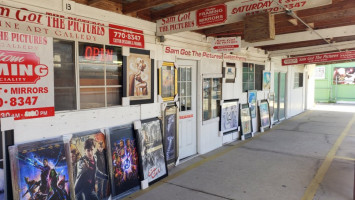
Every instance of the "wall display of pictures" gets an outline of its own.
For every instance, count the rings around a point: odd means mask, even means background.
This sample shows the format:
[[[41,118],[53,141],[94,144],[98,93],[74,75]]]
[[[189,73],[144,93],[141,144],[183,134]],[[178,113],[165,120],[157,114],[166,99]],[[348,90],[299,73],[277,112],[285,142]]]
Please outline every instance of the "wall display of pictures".
[[[316,80],[326,79],[325,78],[325,66],[317,66],[316,68],[315,66],[315,71],[314,76]]]
[[[14,199],[28,200],[29,199],[45,199],[66,200],[71,199],[70,192],[71,183],[68,168],[68,152],[65,150],[68,148],[67,143],[64,143],[62,138],[55,138],[57,139],[46,140],[12,146],[9,148],[11,160],[11,168],[13,184]]]
[[[271,72],[263,72],[263,90],[270,90],[271,84]]]
[[[252,132],[252,121],[250,109],[249,104],[240,104],[240,109],[241,127],[241,133],[244,135],[253,133]]]
[[[261,128],[266,128],[270,127],[270,117],[269,108],[269,104],[267,100],[262,100],[259,105],[260,124]]]
[[[336,67],[334,68],[333,77],[333,84],[338,84],[336,85],[344,84],[348,84],[355,85],[355,67]]]
[[[252,118],[255,118],[256,116],[256,105],[257,95],[257,91],[255,90],[249,90],[248,93],[248,102],[250,105],[251,114]]]
[[[77,199],[107,199],[110,195],[110,188],[106,155],[106,142],[105,135],[99,130],[94,130],[85,132],[73,134],[73,136],[70,141],[71,165],[74,185],[75,197]]]
[[[141,121],[141,128],[137,130],[136,135],[137,133],[138,150],[139,154],[140,171],[141,179],[148,180],[149,185],[154,183],[167,176],[168,174],[165,156],[163,148],[163,144],[161,126],[161,121],[157,118],[150,119]]]
[[[226,80],[226,83],[235,83],[236,73],[236,64],[234,63],[228,63],[227,61],[226,65],[227,66],[223,68],[223,78],[227,79]]]
[[[270,116],[273,116],[274,114],[274,106],[275,98],[275,94],[274,92],[270,92],[269,95],[268,102],[269,100],[269,108]]]
[[[133,125],[124,125],[126,126],[114,127],[107,130],[108,155],[109,162],[112,192],[113,197],[119,197],[121,198],[134,192],[140,189],[140,183],[139,170],[138,155],[135,136]]]
[[[229,101],[224,101],[222,105],[221,106],[221,110],[220,131],[224,133],[227,132],[235,130],[237,130],[239,125],[238,123],[239,119],[239,113],[238,100],[231,100]]]
[[[165,110],[164,119],[164,128],[163,126],[164,134],[164,142],[165,154],[167,162],[167,166],[175,162],[177,158],[177,108],[175,104],[173,105],[168,105]]]
[[[124,85],[123,92],[125,97],[130,97],[130,104],[134,104],[153,103],[154,101],[154,60],[150,58],[150,50],[135,49],[131,48],[129,56],[123,58],[123,64],[124,62],[123,71],[123,87]]]
[[[166,101],[173,101],[175,96],[177,93],[177,69],[174,64],[175,63],[169,62],[163,62],[162,66],[159,70],[159,93],[165,102]]]

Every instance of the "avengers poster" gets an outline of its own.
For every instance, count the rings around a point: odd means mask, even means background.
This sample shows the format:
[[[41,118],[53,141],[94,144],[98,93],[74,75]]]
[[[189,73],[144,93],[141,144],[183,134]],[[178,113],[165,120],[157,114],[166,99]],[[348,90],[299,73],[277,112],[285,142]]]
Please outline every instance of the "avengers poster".
[[[123,127],[111,128],[109,131],[110,135],[109,137],[110,153],[111,159],[110,164],[111,166],[110,171],[112,179],[112,192],[113,196],[123,196],[127,195],[136,190],[140,189],[140,182],[138,168],[138,156],[136,146],[136,142],[134,134],[134,130],[132,125],[122,126]]]
[[[162,132],[161,127],[160,120],[156,118],[145,120],[141,122],[141,128],[137,131],[138,146],[140,159],[142,168],[141,169],[141,173],[142,179],[146,180],[151,184],[163,178],[168,175],[167,169],[163,147]]]
[[[82,133],[74,134],[70,141],[71,161],[75,195],[75,199],[79,200],[84,199],[107,199],[110,195],[110,190],[107,166],[106,151],[106,141],[105,136],[102,132],[98,131],[93,131],[91,132],[86,132]]]
[[[14,157],[18,164],[18,186],[19,192],[18,197],[22,200],[65,200],[70,199],[70,187],[68,170],[67,159],[65,151],[65,146],[63,142],[49,143],[46,141],[40,141],[42,142],[28,144],[18,147],[17,153]]]

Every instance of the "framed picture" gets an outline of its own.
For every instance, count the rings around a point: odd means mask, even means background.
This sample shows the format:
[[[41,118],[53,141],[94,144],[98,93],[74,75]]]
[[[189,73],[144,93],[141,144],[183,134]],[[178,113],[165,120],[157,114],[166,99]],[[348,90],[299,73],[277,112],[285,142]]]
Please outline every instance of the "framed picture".
[[[110,189],[108,169],[106,154],[107,155],[106,141],[105,134],[98,130],[93,130],[74,134],[73,135],[70,141],[71,169],[73,177],[75,196],[78,198],[91,199],[94,195],[100,199],[108,199],[110,195]],[[90,175],[92,174],[97,174],[94,176]]]
[[[239,121],[239,113],[238,100],[231,100],[229,101],[224,101],[222,105],[221,106],[221,110],[220,131],[224,133],[227,132],[235,130],[237,130],[239,125],[238,123]]]
[[[175,96],[177,93],[177,69],[174,64],[175,63],[169,62],[163,62],[162,66],[159,70],[159,93],[165,102],[166,101],[173,101]]]
[[[342,84],[355,85],[355,67],[334,67],[333,76],[333,84],[340,85]]]
[[[241,133],[244,135],[251,134],[253,130],[252,129],[252,121],[250,109],[249,104],[241,104],[240,106],[240,110],[241,128]]]
[[[271,72],[265,72],[264,70],[263,75],[263,90],[270,90],[271,82]]]
[[[111,178],[111,182],[112,194],[113,198],[122,198],[140,189],[139,165],[138,160],[138,156],[137,145],[133,125],[126,125],[124,126],[115,127],[104,130],[107,134],[109,169],[109,173]]]
[[[161,121],[157,118],[154,118],[141,121],[141,128],[136,131],[136,136],[138,144],[138,151],[140,167],[140,175],[142,180],[148,180],[149,185],[154,183],[167,176],[168,172],[166,162],[163,146],[162,132],[161,127]]]
[[[256,105],[257,95],[257,91],[255,90],[248,90],[248,103],[250,104],[251,116],[253,118],[257,117],[256,116]]]
[[[123,92],[125,97],[130,97],[130,104],[132,105],[136,104],[153,103],[154,101],[154,59],[150,59],[150,50],[135,49],[131,48],[130,51],[130,55],[123,58]]]
[[[236,73],[236,64],[234,63],[230,63],[226,62],[226,67],[223,68],[223,78],[227,79],[226,80],[226,83],[235,83]]]
[[[267,100],[262,100],[261,102],[260,100],[259,109],[260,123],[260,127],[262,128],[266,128],[270,127],[270,117],[269,108],[269,104]]]
[[[11,160],[11,169],[13,185],[14,199],[26,200],[31,199],[46,199],[49,195],[54,199],[71,199],[71,195],[70,190],[72,182],[69,173],[69,165],[68,152],[65,150],[68,148],[68,144],[63,142],[62,137],[53,139],[45,140],[12,146],[9,148]]]
[[[167,165],[174,164],[178,156],[177,147],[178,147],[177,142],[177,113],[178,107],[174,104],[167,106],[164,113],[164,124],[163,128],[164,132],[164,142],[165,154]]]
[[[0,199],[5,199],[5,192],[7,196],[6,200],[7,199],[12,199],[12,197],[10,193],[12,192],[11,183],[10,162],[8,151],[8,147],[14,145],[14,130],[7,130],[5,131],[0,131],[0,182]],[[5,187],[5,184],[7,184],[7,187]]]
[[[275,94],[274,92],[270,92],[269,95],[268,102],[269,100],[269,108],[270,116],[272,117],[274,114],[274,106],[275,98]]]

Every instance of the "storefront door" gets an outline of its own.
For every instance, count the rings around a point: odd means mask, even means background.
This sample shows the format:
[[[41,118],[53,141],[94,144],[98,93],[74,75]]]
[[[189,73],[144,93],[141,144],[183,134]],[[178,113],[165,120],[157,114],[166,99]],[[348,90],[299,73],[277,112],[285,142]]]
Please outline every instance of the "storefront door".
[[[196,92],[196,77],[197,61],[187,60],[178,60],[178,90],[180,106],[179,134],[179,158],[182,159],[188,157],[197,153],[197,144],[196,137],[197,139],[196,124]]]

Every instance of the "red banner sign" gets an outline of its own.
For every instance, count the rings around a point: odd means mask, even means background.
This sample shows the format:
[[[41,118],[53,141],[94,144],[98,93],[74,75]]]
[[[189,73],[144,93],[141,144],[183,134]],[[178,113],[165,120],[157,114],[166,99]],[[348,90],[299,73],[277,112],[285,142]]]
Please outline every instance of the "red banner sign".
[[[202,9],[196,11],[196,16],[197,26],[199,27],[208,26],[210,25],[222,23],[226,21],[227,19],[227,8],[225,4],[221,4],[221,5],[214,6]]]
[[[135,29],[110,24],[109,27],[110,27],[109,32],[109,43],[115,45],[119,45],[132,47],[139,48],[144,48],[144,38],[143,31]]]
[[[289,65],[308,64],[315,63],[328,62],[342,60],[346,60],[355,59],[355,51],[348,51],[344,52],[339,52],[324,54],[313,55],[309,56],[297,57],[292,58],[282,59],[282,65],[284,66]]]

